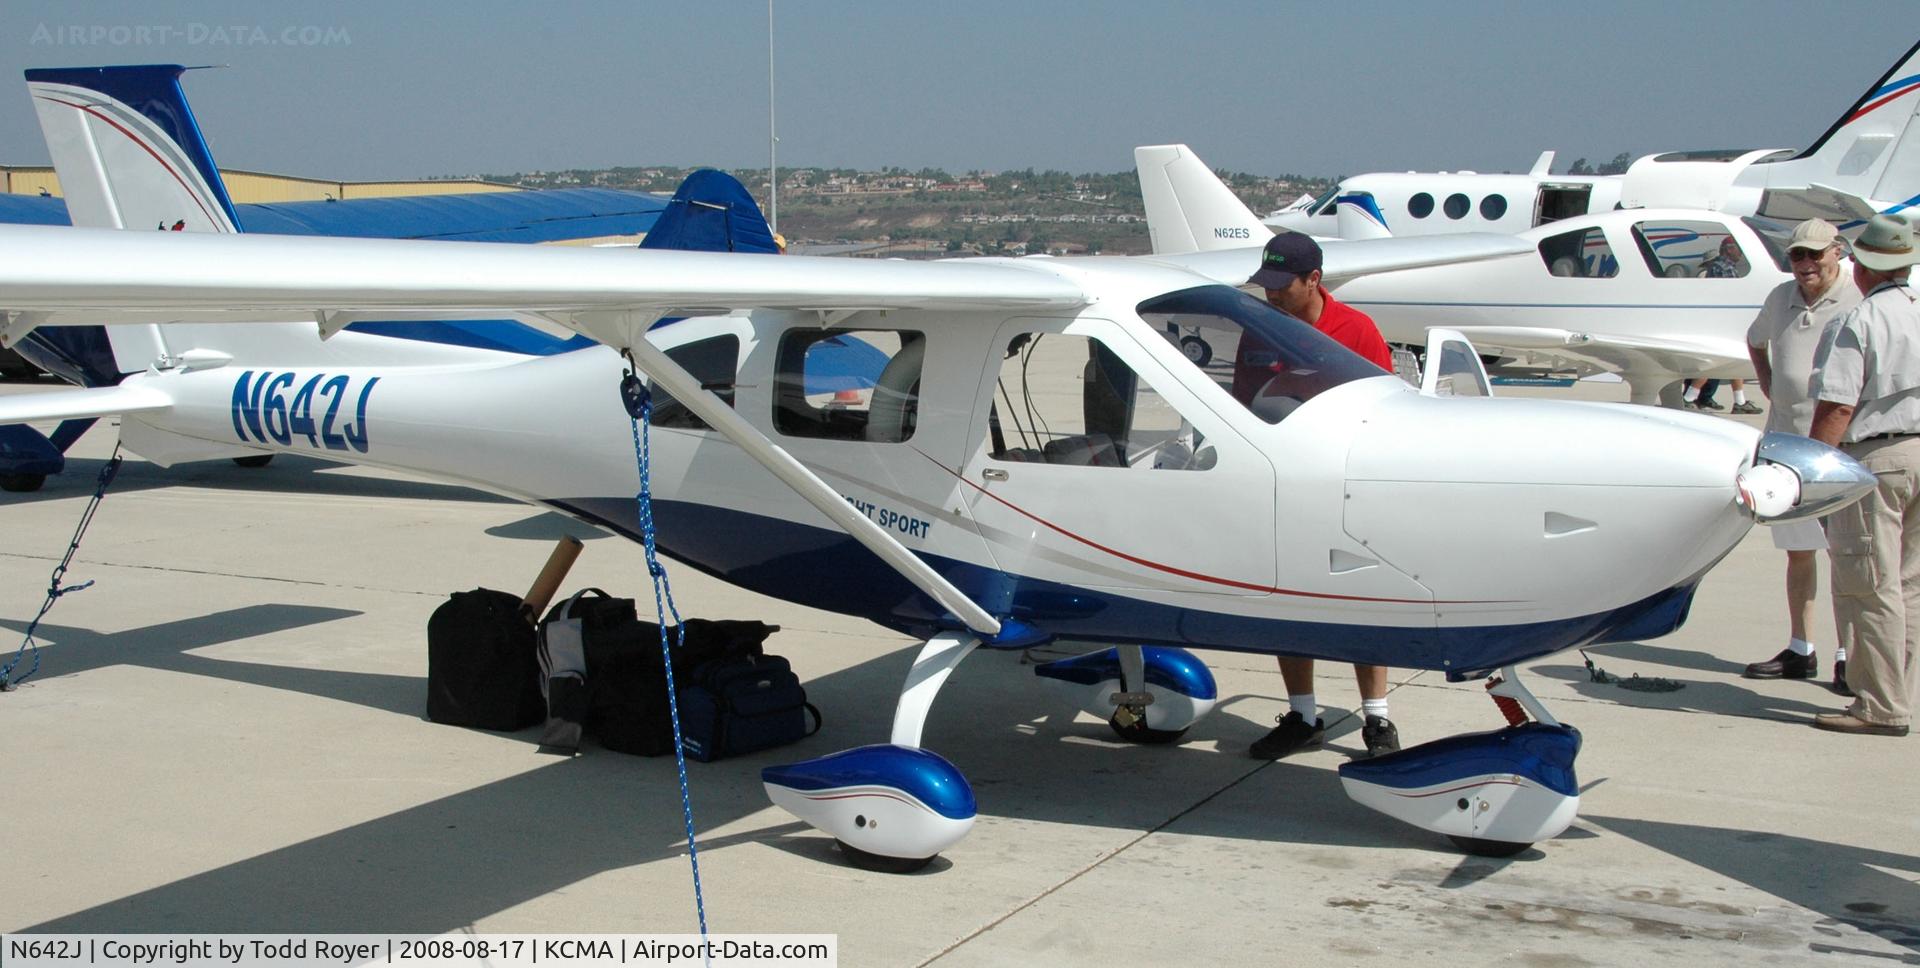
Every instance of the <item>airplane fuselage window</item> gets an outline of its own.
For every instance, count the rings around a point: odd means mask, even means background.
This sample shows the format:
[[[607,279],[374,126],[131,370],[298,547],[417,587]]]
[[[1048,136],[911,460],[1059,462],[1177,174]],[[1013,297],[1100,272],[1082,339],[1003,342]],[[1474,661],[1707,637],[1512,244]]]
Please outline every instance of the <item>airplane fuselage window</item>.
[[[1636,244],[1651,273],[1658,278],[1742,278],[1751,271],[1751,260],[1724,223],[1700,220],[1661,220],[1636,223],[1632,229]]]
[[[1619,273],[1618,263],[1603,231],[1598,228],[1576,230],[1552,236],[1542,240],[1538,249],[1545,266],[1553,276],[1579,278],[1611,278]]]
[[[729,334],[684,344],[665,350],[665,354],[699,380],[703,388],[714,393],[730,406],[734,405],[734,393],[740,342],[737,336]],[[652,404],[651,423],[657,427],[697,430],[711,430],[708,424],[671,395],[664,387],[655,386],[651,388]]]
[[[1448,218],[1456,220],[1464,218],[1471,209],[1471,202],[1465,194],[1456,193],[1449,196],[1444,203],[1443,210]]]
[[[1012,340],[1001,366],[991,413],[991,457],[1002,461],[1102,467],[1200,471],[1211,464],[1194,458],[1198,443],[1193,427],[1159,393],[1102,343],[1086,336],[1054,333],[1029,333]]]
[[[1481,216],[1485,219],[1491,221],[1497,221],[1506,214],[1508,206],[1507,200],[1501,194],[1491,194],[1482,199],[1479,208]]]
[[[789,436],[891,443],[909,440],[914,431],[925,342],[924,334],[907,330],[791,330],[782,337],[778,350],[774,400],[776,430]]]
[[[1382,375],[1385,371],[1305,323],[1250,295],[1225,286],[1202,286],[1147,300],[1137,310],[1154,331],[1181,334],[1202,340],[1208,348],[1200,363],[1192,352],[1186,358],[1249,411],[1268,423],[1278,423],[1306,401],[1330,388],[1357,379]]]
[[[1435,204],[1433,196],[1425,192],[1415,193],[1409,200],[1408,205],[1409,214],[1416,219],[1423,219],[1428,217],[1433,211]]]

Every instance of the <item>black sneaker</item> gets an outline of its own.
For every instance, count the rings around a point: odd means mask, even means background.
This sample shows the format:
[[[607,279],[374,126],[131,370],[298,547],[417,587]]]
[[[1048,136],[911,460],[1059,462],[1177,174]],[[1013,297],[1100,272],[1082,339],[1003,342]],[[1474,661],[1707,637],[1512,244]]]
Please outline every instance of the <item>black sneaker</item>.
[[[1400,744],[1396,726],[1387,718],[1376,716],[1366,716],[1362,731],[1362,736],[1369,756],[1376,756],[1400,750]]]
[[[1833,691],[1842,696],[1853,697],[1855,694],[1848,684],[1846,674],[1847,660],[1841,659],[1835,662],[1833,668]]]
[[[1743,402],[1734,404],[1730,411],[1735,414],[1752,415],[1760,414],[1764,412],[1762,408],[1750,402]]]
[[[1291,711],[1278,720],[1279,725],[1249,747],[1249,756],[1259,759],[1278,760],[1304,748],[1320,745],[1325,735],[1323,721],[1317,718],[1310,727],[1302,715]]]
[[[1742,673],[1744,677],[1754,679],[1809,679],[1818,676],[1817,655],[1813,654],[1802,656],[1789,649],[1784,649],[1770,660],[1749,664]]]
[[[1714,411],[1723,411],[1725,407],[1712,400],[1704,400],[1702,401],[1697,401],[1696,405],[1698,409]]]

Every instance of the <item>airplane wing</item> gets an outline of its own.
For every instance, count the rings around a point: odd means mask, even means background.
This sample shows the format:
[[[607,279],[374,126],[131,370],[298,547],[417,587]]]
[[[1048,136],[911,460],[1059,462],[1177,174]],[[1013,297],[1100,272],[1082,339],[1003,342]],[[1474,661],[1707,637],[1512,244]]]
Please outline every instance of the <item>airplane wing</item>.
[[[1516,237],[1489,233],[1465,233],[1461,234],[1345,241],[1322,239],[1324,284],[1330,289],[1359,276],[1389,271],[1478,261],[1533,252],[1533,245]],[[1147,256],[1155,262],[1176,266],[1231,285],[1243,285],[1258,267],[1262,250],[1257,247]]]
[[[1746,363],[1749,359],[1744,342],[1738,339],[1690,339],[1658,338],[1531,327],[1485,327],[1463,326],[1454,328],[1483,350],[1528,351],[1569,361],[1588,364],[1602,371],[1617,372],[1630,369],[1654,370],[1675,373],[1698,373],[1725,365]]]
[[[493,244],[146,232],[0,225],[0,248],[15,254],[0,273],[6,321],[0,324],[0,346],[10,345],[35,326],[144,322],[239,322],[317,314],[324,330],[333,316],[370,312],[445,311],[517,311],[543,314],[617,349],[635,346],[651,323],[664,315],[751,308],[819,311],[824,315],[862,310],[949,308],[1026,310],[1078,308],[1090,300],[1077,284],[1015,260],[963,260],[927,263],[670,251],[647,252]]]

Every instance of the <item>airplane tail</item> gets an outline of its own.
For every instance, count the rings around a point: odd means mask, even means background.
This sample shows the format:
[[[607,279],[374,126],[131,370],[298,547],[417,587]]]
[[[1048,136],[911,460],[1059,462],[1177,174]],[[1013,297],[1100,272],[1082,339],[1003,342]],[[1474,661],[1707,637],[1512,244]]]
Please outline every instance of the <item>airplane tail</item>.
[[[1920,194],[1920,126],[1913,123],[1920,110],[1920,43],[1916,43],[1809,147],[1785,164],[1808,165],[1807,182],[1867,199],[1904,202]]]
[[[187,68],[176,64],[26,70],[28,86],[73,226],[228,233],[239,232],[238,217],[178,80]],[[169,339],[186,335],[153,326],[114,327],[83,327],[33,334],[18,347],[23,356],[64,379],[90,387],[106,387],[170,354]]]
[[[1134,155],[1154,254],[1166,255],[1245,248],[1263,244],[1273,234],[1235,194],[1185,145],[1137,146]]]
[[[679,186],[665,210],[639,245],[644,249],[657,249],[778,254],[779,250],[767,221],[745,187],[731,175],[714,169],[700,169],[691,173]]]

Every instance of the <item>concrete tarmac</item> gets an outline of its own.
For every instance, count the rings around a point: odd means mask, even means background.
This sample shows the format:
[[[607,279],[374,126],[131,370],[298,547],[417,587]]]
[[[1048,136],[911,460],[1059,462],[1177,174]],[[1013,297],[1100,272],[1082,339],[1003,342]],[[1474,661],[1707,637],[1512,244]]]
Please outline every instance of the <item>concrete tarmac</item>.
[[[1356,716],[1334,713],[1327,747],[1271,764],[1244,755],[1286,705],[1273,661],[1210,652],[1224,704],[1176,746],[1131,747],[1044,687],[1017,654],[976,654],[960,666],[935,705],[924,741],[967,773],[982,810],[972,835],[918,875],[888,876],[848,867],[828,839],[766,803],[759,767],[886,739],[893,700],[917,644],[867,623],[759,597],[670,564],[682,614],[778,623],[770,650],[789,656],[825,716],[825,729],[794,747],[689,768],[706,913],[713,932],[834,933],[843,966],[1172,964],[1867,965],[1920,964],[1920,740],[1833,735],[1810,728],[1812,714],[1843,705],[1825,686],[1833,639],[1824,565],[1818,619],[1821,681],[1745,681],[1739,670],[1785,644],[1784,557],[1758,528],[1707,579],[1679,634],[1589,652],[1605,673],[1680,684],[1663,693],[1592,681],[1577,652],[1532,665],[1527,681],[1557,717],[1583,730],[1581,818],[1561,837],[1505,861],[1465,857],[1444,840],[1350,803],[1334,769],[1361,748]],[[39,673],[0,699],[6,844],[0,863],[0,932],[694,932],[696,914],[674,761],[589,750],[568,760],[536,752],[537,730],[498,735],[425,721],[425,620],[449,592],[481,586],[523,591],[560,534],[589,539],[566,588],[594,585],[649,603],[641,548],[532,508],[456,486],[284,456],[256,471],[218,461],[166,470],[129,460],[65,579],[97,584],[61,600],[40,628]],[[68,472],[34,494],[0,494],[0,628],[17,637],[37,610],[114,438],[104,423],[78,444]],[[1391,711],[1407,744],[1500,724],[1479,684],[1448,685],[1437,673],[1395,671]],[[1317,690],[1325,705],[1358,706],[1349,670],[1323,662]],[[1554,394],[1624,398],[1620,385],[1585,385]]]

